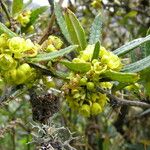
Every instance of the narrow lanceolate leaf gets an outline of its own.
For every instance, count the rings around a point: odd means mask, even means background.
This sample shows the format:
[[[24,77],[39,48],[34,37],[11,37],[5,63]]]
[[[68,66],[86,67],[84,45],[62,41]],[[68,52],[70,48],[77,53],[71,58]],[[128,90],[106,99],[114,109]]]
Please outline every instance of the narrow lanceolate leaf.
[[[64,36],[69,43],[71,43],[71,40],[68,29],[67,30],[67,26],[64,18],[62,12],[60,5],[56,2],[54,4],[54,10],[58,24]]]
[[[136,62],[125,66],[122,70],[124,72],[139,72],[149,67],[150,67],[150,54],[147,58],[146,56],[145,58],[140,60]]]
[[[5,33],[11,38],[11,37],[18,36],[16,34],[9,29],[2,23],[0,23],[0,34]]]
[[[112,90],[112,92],[114,92],[122,89],[131,84],[133,83],[126,83],[120,82],[116,85],[113,85]]]
[[[119,55],[117,56],[123,55],[127,53],[133,49],[148,41],[150,41],[150,35],[147,36],[143,38],[139,38],[132,41],[128,43],[113,51],[114,54]]]
[[[58,51],[48,53],[42,54],[40,54],[33,58],[29,58],[28,61],[32,62],[36,62],[45,61],[51,60],[55,58],[64,56],[64,55],[69,53],[74,50],[78,47],[77,45],[74,45],[70,46],[66,48],[62,49]]]
[[[12,14],[15,15],[15,14],[20,12],[22,10],[23,6],[23,0],[13,0],[12,7]]]
[[[24,5],[24,8],[28,7],[32,2],[32,0],[28,0]]]
[[[136,73],[125,73],[113,71],[109,70],[110,71],[106,71],[103,75],[105,76],[103,77],[106,77],[112,80],[126,83],[132,83],[137,81],[138,79],[139,81],[139,75]]]
[[[101,37],[102,25],[102,21],[101,14],[98,14],[95,18],[91,27],[90,34],[89,44],[94,44],[98,41],[100,41]]]
[[[45,12],[48,8],[47,6],[44,6],[37,8],[33,10],[30,17],[30,21],[26,26],[26,27],[22,29],[25,30],[30,26],[34,24],[41,14]]]
[[[144,46],[145,56],[149,56],[150,54],[150,41],[149,41],[147,42],[146,42]],[[147,32],[147,35],[150,35],[150,27]]]
[[[86,41],[85,32],[79,21],[75,15],[74,13],[69,10],[67,10],[65,14],[65,19],[69,33],[69,34],[71,38],[72,43],[75,44],[79,45],[78,51],[84,50],[86,47]]]
[[[100,47],[100,42],[98,41],[95,45],[95,47],[93,52],[92,61],[94,59],[98,59],[99,55]]]
[[[90,63],[86,62],[87,63],[76,63],[68,61],[63,61],[59,62],[62,63],[64,65],[69,69],[76,72],[86,72],[90,70],[91,68],[91,67]]]

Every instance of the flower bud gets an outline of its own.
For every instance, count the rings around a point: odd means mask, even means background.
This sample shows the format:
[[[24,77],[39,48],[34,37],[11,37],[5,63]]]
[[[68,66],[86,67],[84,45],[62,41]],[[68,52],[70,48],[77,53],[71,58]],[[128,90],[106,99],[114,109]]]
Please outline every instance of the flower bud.
[[[88,45],[84,51],[83,50],[79,57],[85,61],[90,61],[92,57],[94,49],[94,45]]]
[[[19,69],[25,73],[25,74],[30,72],[31,70],[31,68],[29,64],[25,63],[21,65],[20,65],[18,69]]]
[[[24,11],[24,12],[18,15],[17,19],[18,21],[21,25],[21,26],[25,27],[27,24],[28,22],[29,24],[31,12],[29,9],[28,11]]]
[[[13,69],[8,71],[4,74],[4,78],[6,82],[6,83],[11,84],[15,84],[16,78],[17,80],[16,76],[17,70],[15,69]]]
[[[81,63],[86,62],[82,59],[78,58],[75,58],[71,61],[74,63]]]
[[[46,51],[47,52],[51,52],[56,51],[56,47],[55,49],[54,45],[51,44],[47,46]]]
[[[89,117],[90,115],[90,106],[86,104],[83,104],[79,110],[80,114],[86,117]]]
[[[82,79],[81,77],[80,84],[81,86],[84,85],[88,84],[87,83],[87,79],[88,78],[84,77]]]
[[[6,54],[1,54],[0,57],[0,69],[5,70],[11,69],[12,66],[13,68],[13,66],[15,62],[15,61],[10,55]]]
[[[120,59],[117,55],[115,55],[112,53],[110,53],[110,58],[108,62],[107,63],[107,64],[110,69],[119,71],[122,67],[122,65]]]
[[[5,34],[1,34],[0,39],[0,48],[7,48],[7,44],[8,36]]]
[[[27,28],[27,33],[33,33],[34,30],[34,26],[32,25]]]
[[[48,43],[54,45],[54,46],[56,49],[57,50],[61,48],[63,44],[62,40],[59,38],[55,36],[49,36],[48,41]]]
[[[56,86],[55,82],[53,81],[51,77],[47,76],[43,78],[43,82],[46,86],[48,88],[55,88]]]
[[[92,89],[93,91],[95,86],[93,82],[88,82],[86,85],[88,90],[92,91]]]
[[[97,103],[93,103],[91,107],[91,113],[92,115],[96,115],[100,113],[101,111],[102,113],[102,109],[101,106]]]
[[[25,72],[21,71],[23,70],[17,69],[16,76],[16,81],[15,82],[17,85],[22,84],[24,83],[27,78],[26,79],[26,74],[23,73]]]

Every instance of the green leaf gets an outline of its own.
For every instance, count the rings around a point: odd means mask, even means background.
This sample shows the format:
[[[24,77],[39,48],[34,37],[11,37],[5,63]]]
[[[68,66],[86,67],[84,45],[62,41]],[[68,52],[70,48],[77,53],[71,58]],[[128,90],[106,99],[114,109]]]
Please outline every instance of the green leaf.
[[[125,83],[132,83],[137,81],[138,79],[139,81],[139,75],[136,73],[126,73],[118,72],[110,70],[108,71],[107,71],[103,74],[105,78],[106,77],[112,80]]]
[[[136,16],[138,12],[134,10],[132,11],[131,11],[126,15],[124,16],[127,17],[132,18]]]
[[[65,19],[67,26],[71,39],[72,43],[75,44],[79,45],[79,48],[76,50],[80,51],[85,49],[87,44],[86,43],[85,31],[84,30],[79,21],[75,15],[74,13],[69,10],[67,10],[65,14]]]
[[[62,32],[62,33],[69,43],[72,43],[71,40],[68,29],[67,30],[67,26],[64,18],[62,12],[60,5],[56,2],[54,4],[54,10],[58,24]]]
[[[149,67],[150,67],[150,56],[149,56],[147,57],[146,57],[138,61],[131,64],[125,66],[121,71],[126,72],[139,72]]]
[[[10,38],[13,37],[18,35],[16,34],[9,29],[2,23],[0,21],[0,34],[5,33],[6,33]]]
[[[13,0],[12,7],[12,14],[15,15],[15,14],[20,12],[22,10],[23,6],[23,0]]]
[[[93,52],[92,61],[94,59],[98,59],[100,48],[100,42],[98,41],[95,45],[95,47]]]
[[[59,63],[61,63],[67,67],[69,69],[76,72],[86,72],[90,70],[91,68],[91,64],[87,62],[85,63],[76,63],[68,61],[62,61]]]
[[[146,42],[144,46],[145,56],[149,56],[150,54],[150,41],[149,41],[147,42]],[[147,35],[150,35],[150,27],[147,32]]]
[[[24,8],[28,7],[32,2],[32,0],[28,0],[24,5]]]
[[[143,70],[140,72],[141,80],[140,80],[144,87],[145,94],[148,96],[150,96],[150,80],[149,76],[150,72],[150,67],[148,68],[147,68]]]
[[[44,6],[37,8],[33,10],[30,17],[30,22],[25,26],[27,27],[22,28],[22,31],[26,30],[29,26],[33,25],[39,17],[39,15],[40,15],[45,12],[48,8],[47,6]]]
[[[116,85],[114,84],[112,88],[112,92],[115,92],[122,89],[127,86],[131,84],[132,83],[126,83],[120,82]]]
[[[42,54],[38,54],[36,57],[32,58],[28,58],[28,61],[32,62],[36,62],[45,61],[51,60],[55,58],[64,56],[64,55],[69,53],[74,50],[78,47],[77,45],[73,45],[71,46],[70,46],[66,48],[62,49],[58,51],[48,53]]]
[[[114,54],[119,55],[117,56],[123,55],[127,53],[133,49],[148,41],[150,41],[150,35],[147,36],[143,38],[139,38],[132,41],[128,43],[113,51]]]
[[[102,21],[101,14],[98,14],[95,18],[92,25],[91,29],[90,34],[89,44],[94,44],[99,41],[101,37],[102,25]]]

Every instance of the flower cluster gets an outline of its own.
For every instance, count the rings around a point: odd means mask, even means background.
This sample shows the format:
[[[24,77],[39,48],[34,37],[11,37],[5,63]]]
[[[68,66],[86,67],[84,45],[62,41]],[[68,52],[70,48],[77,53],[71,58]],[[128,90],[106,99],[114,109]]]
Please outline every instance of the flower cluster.
[[[23,84],[29,81],[34,75],[35,77],[35,72],[33,68],[31,68],[29,64],[25,63],[23,58],[26,57],[33,57],[37,55],[37,51],[39,46],[35,44],[29,39],[25,40],[24,38],[19,37],[7,38],[9,37],[5,34],[2,34],[0,37],[0,77],[5,83],[10,84],[16,85]]]
[[[103,47],[100,48],[99,57],[98,59],[93,59],[92,61],[92,57],[94,49],[94,45],[88,45],[86,49],[80,53],[78,57],[73,59],[74,64],[75,63],[83,63],[88,62],[91,64],[91,68],[88,72],[84,73],[77,73],[71,72],[69,78],[69,83],[65,84],[63,87],[64,92],[65,92],[68,103],[71,108],[78,111],[78,112],[84,116],[88,117],[92,115],[96,115],[100,113],[103,109],[108,100],[106,94],[103,94],[99,92],[97,92],[96,87],[100,86],[99,87],[107,89],[111,89],[113,83],[109,82],[100,82],[100,78],[101,80],[105,71],[110,70],[118,71],[120,70],[122,65],[120,59],[115,55],[111,52],[108,51]]]
[[[25,10],[27,11],[24,11],[17,16],[16,19],[21,25],[22,26],[24,27],[30,22],[31,12],[30,10]]]
[[[55,36],[52,35],[50,36],[49,37],[42,45],[42,49],[46,50],[46,52],[51,52],[56,51],[60,49],[62,47],[63,43],[61,39]]]

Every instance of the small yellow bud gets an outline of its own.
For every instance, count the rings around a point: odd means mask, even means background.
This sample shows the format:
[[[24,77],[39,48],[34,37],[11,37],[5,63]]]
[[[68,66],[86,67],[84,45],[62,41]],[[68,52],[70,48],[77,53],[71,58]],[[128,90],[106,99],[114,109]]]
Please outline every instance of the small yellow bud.
[[[95,86],[93,82],[88,82],[86,85],[88,90],[92,91],[92,89],[93,91]]]
[[[63,44],[62,40],[59,38],[55,36],[49,36],[48,41],[48,43],[53,45],[56,49],[57,50],[61,48]]]
[[[55,49],[54,45],[51,44],[47,46],[46,51],[47,52],[51,52],[56,51],[56,47]]]
[[[102,109],[100,105],[101,104],[95,103],[93,103],[91,107],[91,113],[92,115],[96,115],[100,113],[101,111],[102,113]]]
[[[87,83],[87,79],[88,78],[85,77],[81,78],[80,83],[80,85],[86,85]]]
[[[83,104],[79,110],[80,114],[86,117],[89,117],[90,115],[90,106],[86,104]]]

